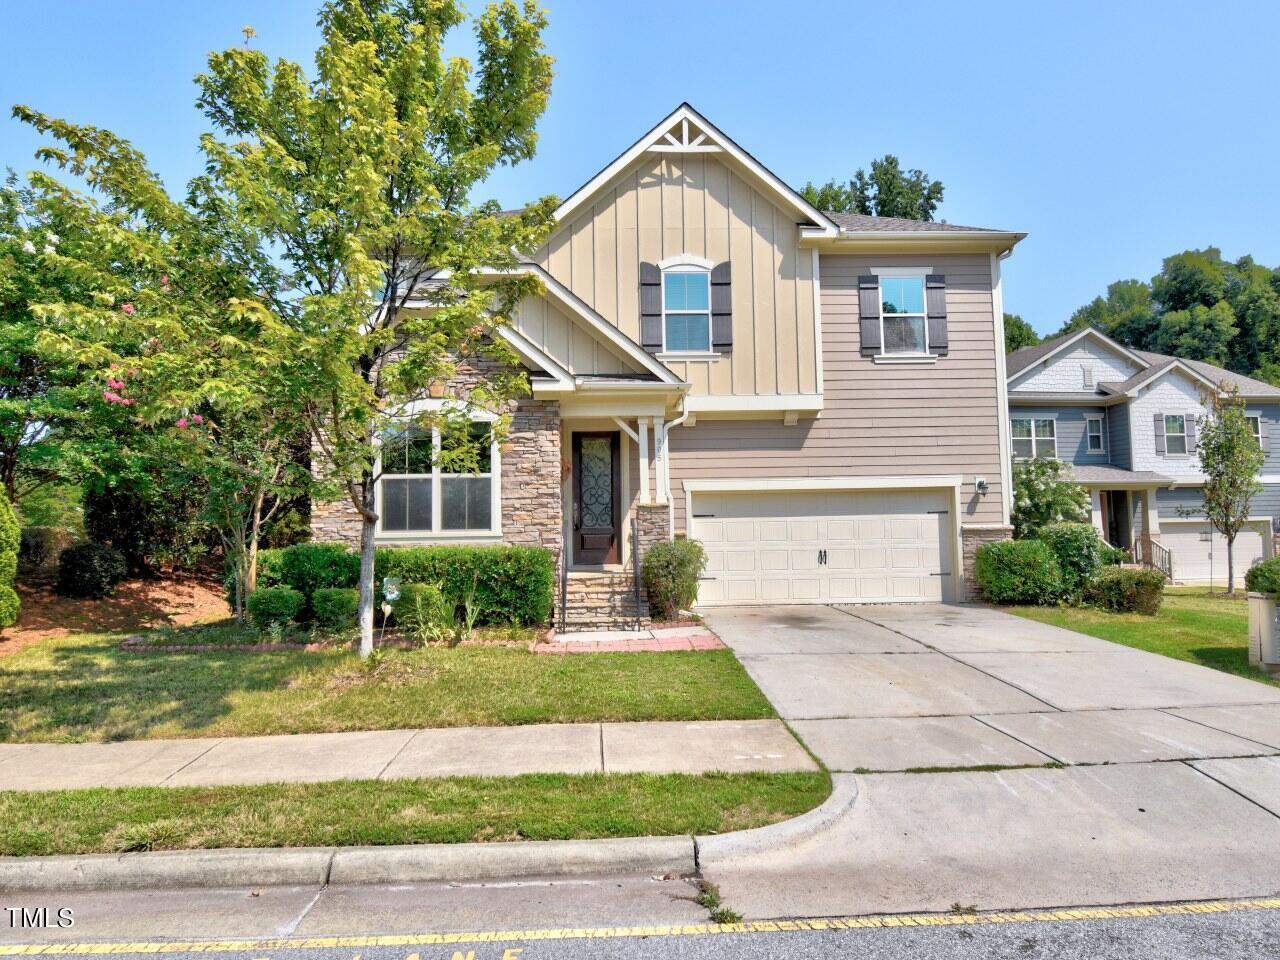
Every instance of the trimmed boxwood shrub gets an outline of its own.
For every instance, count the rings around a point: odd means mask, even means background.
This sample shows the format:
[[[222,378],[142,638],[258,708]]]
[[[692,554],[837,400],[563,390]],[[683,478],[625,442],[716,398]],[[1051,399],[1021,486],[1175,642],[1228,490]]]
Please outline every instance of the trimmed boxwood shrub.
[[[281,583],[291,587],[309,598],[319,589],[325,588],[358,586],[360,567],[359,556],[344,545],[336,543],[303,543],[279,550],[277,575]]]
[[[645,553],[642,565],[642,576],[648,597],[651,617],[661,620],[673,620],[682,609],[689,609],[696,600],[698,581],[707,564],[706,554],[698,540],[686,540],[655,542]]]
[[[359,602],[359,590],[353,587],[325,587],[316,590],[311,599],[311,608],[314,621],[322,626],[337,629],[351,627],[356,624]]]
[[[555,563],[551,551],[538,547],[497,545],[491,546],[381,547],[376,554],[376,576],[380,585],[384,577],[398,577],[402,584],[439,584],[446,600],[453,605],[461,603],[475,583],[475,599],[482,611],[478,622],[482,624],[516,624],[528,626],[543,624],[550,619],[555,578]]]
[[[1154,569],[1131,569],[1116,567],[1110,567],[1103,570],[1085,590],[1085,598],[1087,602],[1107,610],[1117,612],[1136,612],[1151,615],[1158,613],[1162,602],[1165,583],[1164,575]]]
[[[1280,596],[1280,555],[1269,559],[1250,568],[1245,574],[1245,580],[1246,588],[1252,592],[1270,594]]]
[[[14,587],[21,536],[20,525],[13,509],[5,495],[0,491],[0,629],[16,623],[20,603]]]
[[[1063,593],[1062,573],[1056,557],[1046,544],[1038,540],[1008,540],[984,544],[977,549],[975,564],[975,577],[984,597],[993,602],[1003,604],[1032,604],[1039,605],[1055,603]]]
[[[99,599],[115,593],[117,585],[128,576],[128,567],[124,556],[112,547],[100,543],[86,542],[64,549],[60,555],[56,591],[65,596]]]
[[[1056,558],[1061,572],[1063,591],[1067,597],[1078,598],[1103,567],[1103,549],[1105,545],[1095,527],[1088,523],[1062,522],[1044,526],[1037,537],[1048,546]]]
[[[273,624],[284,624],[296,618],[305,605],[305,598],[299,591],[287,586],[259,587],[250,593],[247,602],[248,611],[252,622],[259,629],[265,629]]]

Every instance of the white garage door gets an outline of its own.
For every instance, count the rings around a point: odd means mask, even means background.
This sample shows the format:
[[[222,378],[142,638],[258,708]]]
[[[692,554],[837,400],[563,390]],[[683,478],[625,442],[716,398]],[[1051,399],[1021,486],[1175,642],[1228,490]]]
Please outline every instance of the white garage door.
[[[1225,585],[1227,566],[1226,539],[1205,522],[1170,522],[1166,520],[1161,522],[1160,543],[1171,551],[1174,579],[1180,582],[1214,582]],[[1264,559],[1264,542],[1261,525],[1250,525],[1238,533],[1233,552],[1238,587],[1247,568]]]
[[[707,578],[699,585],[700,604],[874,602],[917,602],[951,600],[951,491],[808,492],[696,492],[692,499],[691,535],[702,542],[708,554]]]

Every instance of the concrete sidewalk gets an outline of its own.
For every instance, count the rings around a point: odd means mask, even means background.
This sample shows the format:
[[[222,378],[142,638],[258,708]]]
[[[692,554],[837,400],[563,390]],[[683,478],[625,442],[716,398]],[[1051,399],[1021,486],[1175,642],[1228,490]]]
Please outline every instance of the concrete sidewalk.
[[[78,744],[0,744],[0,790],[39,790],[137,786],[194,786],[456,776],[509,776],[532,773],[623,773],[781,772],[817,770],[813,760],[778,719],[745,721],[561,724],[384,731],[186,740],[152,740]]]

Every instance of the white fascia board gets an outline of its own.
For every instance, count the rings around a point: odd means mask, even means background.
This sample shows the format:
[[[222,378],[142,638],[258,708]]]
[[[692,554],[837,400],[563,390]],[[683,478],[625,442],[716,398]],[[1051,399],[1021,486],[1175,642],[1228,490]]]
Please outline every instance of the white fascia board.
[[[1137,365],[1140,370],[1148,369],[1151,364],[1109,337],[1091,327],[1086,327],[1056,346],[1033,363],[1014,374],[1009,379],[1010,384],[1037,369],[1045,366],[1050,359],[1087,337],[1095,339]]]
[[[693,479],[683,481],[686,493],[709,492],[774,492],[844,490],[851,491],[893,489],[923,490],[928,489],[959,489],[964,479],[959,475],[922,475],[914,476],[820,477],[720,479]]]
[[[558,392],[571,391],[575,389],[574,378],[570,372],[531,341],[513,328],[505,324],[497,327],[497,333],[526,361],[540,368],[554,379],[554,384],[540,384],[540,392],[554,390]]]
[[[695,413],[728,412],[785,411],[814,412],[823,410],[823,397],[819,394],[780,394],[773,395],[729,396],[703,395],[687,397],[685,402],[687,411]]]
[[[601,381],[588,378],[579,377],[574,380],[580,392],[594,393],[643,394],[655,393],[660,394],[683,393],[690,388],[690,384],[681,382],[675,384],[646,381]]]
[[[1216,394],[1221,394],[1221,386],[1185,364],[1180,360],[1175,359],[1173,363],[1128,390],[1125,395],[1129,397],[1137,397],[1140,391],[1151,386],[1175,370],[1181,372],[1205,385]]]
[[[664,137],[673,125],[682,120],[694,121],[720,147],[722,151],[772,190],[787,206],[814,225],[800,227],[807,236],[836,237],[839,232],[835,224],[805,200],[795,191],[740,147],[686,102],[660,121],[630,147],[565,200],[555,212],[556,221],[563,222],[600,189]]]

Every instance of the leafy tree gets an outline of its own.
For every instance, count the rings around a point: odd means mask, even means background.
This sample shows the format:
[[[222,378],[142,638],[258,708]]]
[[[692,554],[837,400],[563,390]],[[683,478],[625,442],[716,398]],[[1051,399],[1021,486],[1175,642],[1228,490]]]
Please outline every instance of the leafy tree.
[[[1058,335],[1072,333],[1091,326],[1127,346],[1143,349],[1158,321],[1149,285],[1139,280],[1121,280],[1108,285],[1106,297],[1098,297],[1076,311],[1060,331]]]
[[[1211,307],[1226,296],[1228,265],[1222,259],[1220,250],[1215,247],[1208,247],[1203,250],[1190,250],[1165,258],[1161,271],[1152,281],[1152,298],[1162,312],[1185,311],[1196,305]]]
[[[1253,499],[1262,488],[1257,476],[1266,458],[1248,425],[1244,403],[1235,389],[1223,383],[1220,395],[1215,396],[1210,415],[1200,420],[1197,455],[1206,480],[1203,492],[1203,514],[1227,542],[1227,589],[1232,595],[1235,591],[1233,544],[1249,515]],[[1197,511],[1180,507],[1182,515],[1195,515]]]
[[[1245,256],[1235,263],[1228,275],[1226,300],[1232,307],[1239,330],[1230,345],[1231,350],[1230,369],[1247,374],[1253,374],[1280,360],[1280,272],[1255,263],[1251,257]]]
[[[846,184],[831,180],[819,187],[809,182],[801,192],[807,201],[822,210],[926,221],[932,221],[937,208],[943,199],[944,187],[941,181],[935,181],[919,169],[903,170],[897,157],[887,153],[883,158],[872,160],[870,174],[860,167],[856,172],[853,179]]]
[[[20,526],[16,515],[6,496],[0,491],[0,630],[17,622],[20,602],[14,587],[20,541]]]
[[[1020,348],[1039,344],[1041,340],[1029,323],[1022,319],[1020,315],[1006,313],[1004,315],[1004,331],[1006,352],[1010,353]]]
[[[1164,315],[1150,339],[1148,349],[1186,359],[1205,361],[1225,367],[1229,361],[1231,342],[1238,332],[1234,314],[1229,303],[1223,299],[1208,307],[1196,302],[1187,309],[1174,310]]]
[[[1089,522],[1090,500],[1088,492],[1071,478],[1069,465],[1054,458],[1038,458],[1015,462],[1013,469],[1013,510],[1011,516],[1015,537],[1019,539],[1033,538],[1047,525],[1065,522]]]

